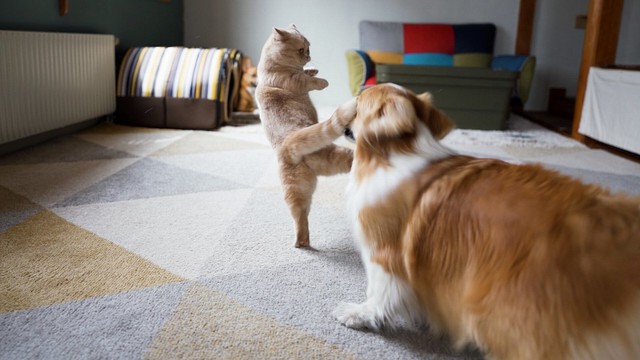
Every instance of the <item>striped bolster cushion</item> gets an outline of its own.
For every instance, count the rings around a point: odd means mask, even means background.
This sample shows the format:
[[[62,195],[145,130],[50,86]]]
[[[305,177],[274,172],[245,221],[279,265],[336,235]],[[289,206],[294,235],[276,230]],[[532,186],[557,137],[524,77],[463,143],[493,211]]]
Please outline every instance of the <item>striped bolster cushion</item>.
[[[151,47],[128,48],[121,62],[117,82],[117,96],[160,97],[193,98],[223,101],[228,92],[230,73],[233,69],[239,67],[242,55],[237,49],[217,48]]]

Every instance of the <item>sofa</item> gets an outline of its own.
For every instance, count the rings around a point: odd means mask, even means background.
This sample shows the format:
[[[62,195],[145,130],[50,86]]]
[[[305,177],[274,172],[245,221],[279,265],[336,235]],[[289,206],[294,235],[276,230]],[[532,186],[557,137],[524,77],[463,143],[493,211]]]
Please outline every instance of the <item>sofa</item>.
[[[496,30],[496,25],[488,23],[448,24],[432,23],[407,23],[363,20],[359,24],[360,48],[347,50],[346,55],[351,93],[355,96],[367,87],[378,83],[393,82],[417,92],[431,91],[436,105],[451,117],[459,128],[497,130],[505,128],[511,109],[522,109],[528,97],[536,62],[535,57],[519,55],[493,55]]]
[[[207,130],[214,130],[229,122],[231,114],[237,102],[241,72],[242,53],[235,49],[217,48],[155,47],[137,47],[128,49],[120,63],[117,80],[116,97],[116,122],[127,125],[164,128]]]

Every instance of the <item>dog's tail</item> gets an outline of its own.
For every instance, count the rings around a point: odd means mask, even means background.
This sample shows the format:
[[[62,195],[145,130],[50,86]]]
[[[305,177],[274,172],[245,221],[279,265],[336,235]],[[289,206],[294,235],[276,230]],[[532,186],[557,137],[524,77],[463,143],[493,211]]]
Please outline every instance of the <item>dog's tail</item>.
[[[278,149],[281,160],[293,164],[301,162],[303,157],[319,150],[329,145],[344,133],[346,126],[355,118],[356,110],[356,102],[355,98],[337,108],[328,120],[298,130],[288,135],[281,144]]]

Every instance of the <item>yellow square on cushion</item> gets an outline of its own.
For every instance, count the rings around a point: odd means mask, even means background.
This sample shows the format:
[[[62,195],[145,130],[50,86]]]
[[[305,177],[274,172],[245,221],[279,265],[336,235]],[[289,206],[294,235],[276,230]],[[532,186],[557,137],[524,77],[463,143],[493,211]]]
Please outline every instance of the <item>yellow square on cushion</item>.
[[[366,52],[374,63],[395,64],[402,64],[403,54],[399,53],[389,52],[372,50],[374,51],[366,51]]]
[[[457,54],[453,55],[453,62],[455,67],[468,67],[489,68],[491,63],[492,58],[492,54],[480,53],[465,53],[463,54]]]

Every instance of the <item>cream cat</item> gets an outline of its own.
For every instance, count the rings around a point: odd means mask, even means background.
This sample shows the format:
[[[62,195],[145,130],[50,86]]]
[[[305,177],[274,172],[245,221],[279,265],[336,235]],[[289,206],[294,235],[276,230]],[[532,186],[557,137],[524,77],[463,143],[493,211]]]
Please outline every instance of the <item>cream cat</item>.
[[[281,183],[287,203],[296,226],[296,247],[306,247],[310,245],[308,223],[308,216],[318,175],[330,175],[349,172],[353,157],[352,150],[334,145],[330,142],[342,135],[347,122],[352,118],[352,114],[345,113],[351,106],[341,106],[326,122],[318,123],[318,116],[309,96],[310,90],[322,90],[328,86],[327,80],[315,77],[317,70],[303,70],[304,65],[310,61],[309,42],[297,29],[294,24],[287,29],[275,28],[263,47],[258,67],[258,83],[256,91],[256,97],[260,110],[260,118],[267,137],[278,156]]]

